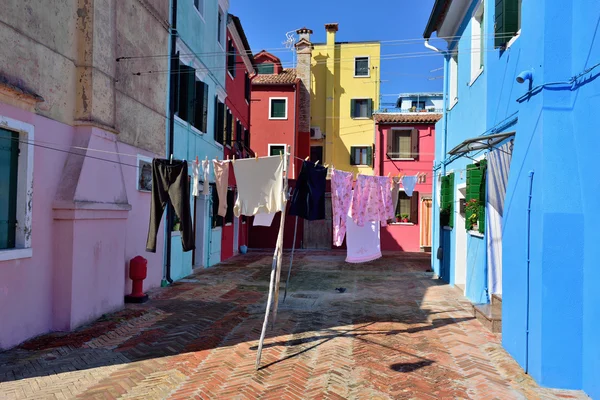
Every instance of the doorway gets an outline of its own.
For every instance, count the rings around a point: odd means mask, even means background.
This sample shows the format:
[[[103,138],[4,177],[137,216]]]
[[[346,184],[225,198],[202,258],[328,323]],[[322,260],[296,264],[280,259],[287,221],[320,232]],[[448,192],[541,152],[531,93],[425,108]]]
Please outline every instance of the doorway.
[[[455,229],[456,240],[455,247],[455,269],[454,284],[462,290],[464,295],[466,287],[467,262],[467,233],[465,228],[466,224],[466,212],[465,208],[466,190],[466,184],[461,184],[457,186],[456,196],[458,207],[456,208]]]

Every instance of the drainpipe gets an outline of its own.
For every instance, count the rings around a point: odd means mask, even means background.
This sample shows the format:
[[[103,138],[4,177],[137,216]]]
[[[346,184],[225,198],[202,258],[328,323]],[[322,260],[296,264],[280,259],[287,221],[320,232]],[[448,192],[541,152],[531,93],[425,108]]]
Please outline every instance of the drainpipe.
[[[176,26],[177,20],[177,0],[171,0],[172,9],[171,12],[171,69],[169,91],[169,126],[168,153],[171,158],[173,156],[174,146],[174,126],[175,104],[178,90],[177,83],[178,75],[172,72],[179,68],[176,48],[177,30]],[[171,231],[173,216],[172,206],[169,200],[167,207],[166,230],[165,240],[166,238],[166,250],[165,277],[168,282],[172,284],[171,271]]]
[[[529,326],[530,316],[529,318],[530,310],[530,241],[531,238],[530,233],[531,207],[533,182],[534,174],[533,170],[529,172],[530,185],[529,186],[528,210],[527,225],[527,263],[526,286],[527,290],[526,295],[526,327],[525,370],[528,375],[529,347]]]

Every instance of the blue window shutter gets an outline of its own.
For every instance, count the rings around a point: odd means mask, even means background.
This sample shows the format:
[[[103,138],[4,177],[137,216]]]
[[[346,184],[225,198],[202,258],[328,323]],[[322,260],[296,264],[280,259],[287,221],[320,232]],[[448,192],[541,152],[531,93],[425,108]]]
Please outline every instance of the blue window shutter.
[[[19,137],[18,133],[2,129],[0,129],[0,249],[15,248],[16,226],[17,187],[18,169],[19,143]]]

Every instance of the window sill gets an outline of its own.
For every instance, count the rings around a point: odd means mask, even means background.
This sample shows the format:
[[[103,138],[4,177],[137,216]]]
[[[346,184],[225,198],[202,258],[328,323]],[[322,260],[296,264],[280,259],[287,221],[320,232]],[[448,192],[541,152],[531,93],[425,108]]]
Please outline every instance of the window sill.
[[[227,73],[229,77],[233,80],[235,80],[235,76],[231,74],[231,73],[228,69]]]
[[[357,120],[369,120],[372,118],[368,117],[351,117],[352,119]]]
[[[213,227],[212,230],[215,231],[220,231],[222,227],[220,226],[216,226],[218,227]]]
[[[370,78],[370,74],[368,75],[354,75],[354,78]]]
[[[227,223],[224,225],[228,227],[233,225],[233,223],[229,222],[231,223]]]
[[[25,249],[12,249],[0,250],[0,261],[5,261],[21,259],[28,258],[32,258],[32,248],[27,248]]]
[[[198,15],[203,22],[205,22],[205,20],[203,14],[204,13],[201,13],[199,9],[197,9],[194,5],[194,8],[196,11]]]
[[[224,150],[224,146],[223,144],[216,141],[214,142],[215,144],[215,146],[221,150]]]
[[[413,226],[416,224],[409,222],[408,223],[402,222],[394,222],[387,225],[396,225],[409,226]]]
[[[472,79],[468,86],[472,86],[478,79],[482,74],[485,68],[481,67],[474,77]]]
[[[269,120],[286,120],[289,118],[285,117],[281,118],[282,117],[269,117]]]
[[[225,51],[224,45],[217,40],[217,42],[220,48],[224,51]]]
[[[506,45],[505,50],[508,50],[516,41],[520,36],[521,32],[521,30],[517,31],[516,35],[512,37],[508,43]]]
[[[443,230],[448,231],[452,231],[453,229],[454,228],[447,226],[445,226],[444,225]]]
[[[458,102],[458,98],[454,100],[453,100],[451,104],[448,108],[448,111],[450,111],[455,107]]]
[[[481,233],[477,231],[470,230],[469,229],[468,234],[473,237],[484,238],[484,234]]]
[[[390,160],[395,161],[415,161],[415,158],[390,158]]]
[[[205,133],[200,130],[192,125],[190,125],[191,131],[196,134],[201,135],[201,136],[205,134]]]

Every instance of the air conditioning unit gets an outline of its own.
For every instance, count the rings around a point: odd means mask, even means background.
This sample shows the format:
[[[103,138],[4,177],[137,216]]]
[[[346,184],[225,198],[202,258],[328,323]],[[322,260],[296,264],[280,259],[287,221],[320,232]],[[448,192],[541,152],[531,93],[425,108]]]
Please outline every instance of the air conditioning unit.
[[[310,130],[310,138],[313,139],[322,139],[323,137],[322,133],[319,127],[311,127]]]

